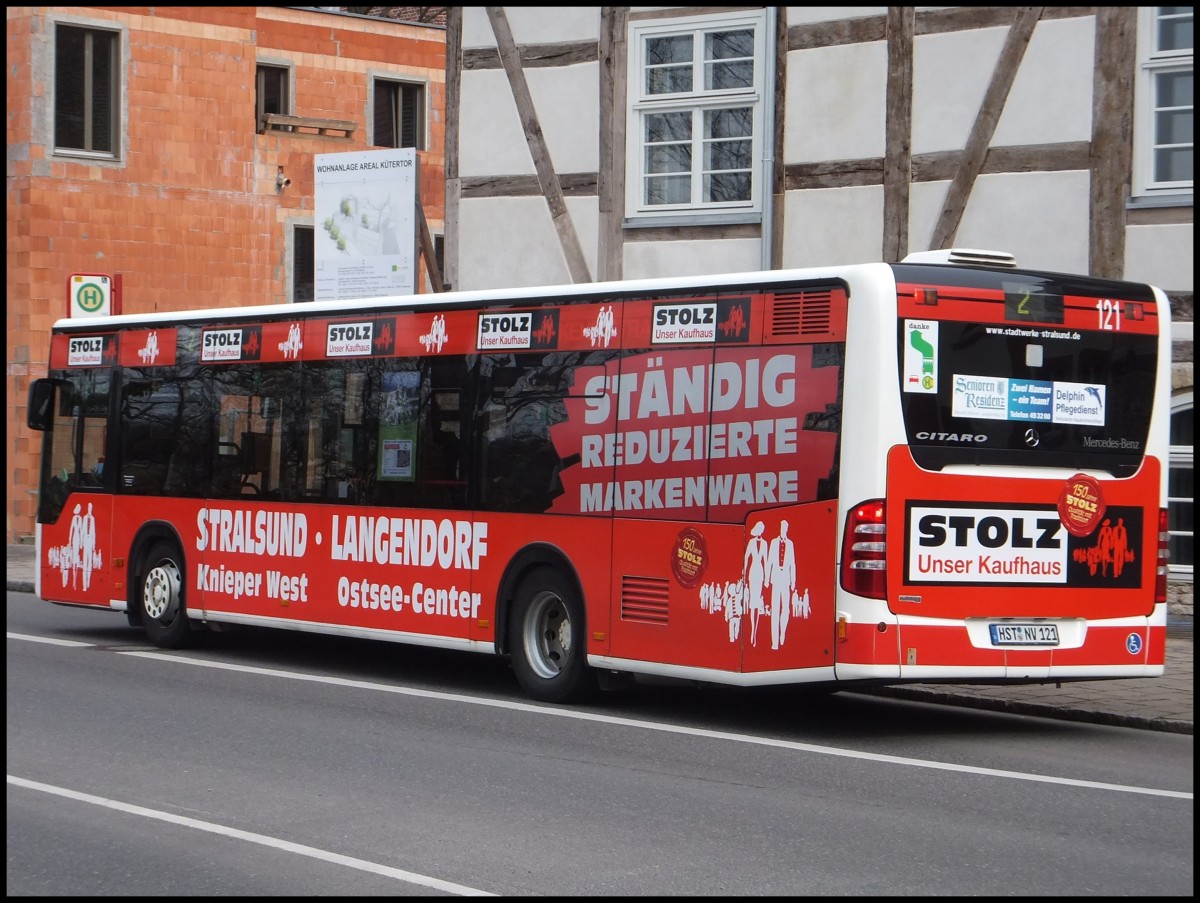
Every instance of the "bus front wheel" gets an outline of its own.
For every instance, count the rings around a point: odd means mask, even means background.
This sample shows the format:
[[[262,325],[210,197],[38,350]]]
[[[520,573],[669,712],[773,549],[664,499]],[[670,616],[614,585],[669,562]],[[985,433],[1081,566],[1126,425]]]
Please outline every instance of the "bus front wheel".
[[[185,602],[183,558],[174,545],[166,542],[156,542],[146,556],[139,587],[139,604],[142,626],[151,644],[165,648],[178,648],[186,645],[190,634]]]
[[[510,624],[510,644],[513,669],[520,685],[528,695],[540,701],[556,703],[577,700],[588,696],[596,680],[586,661],[585,625],[582,602],[568,580],[557,570],[543,567],[534,571],[520,583]]]

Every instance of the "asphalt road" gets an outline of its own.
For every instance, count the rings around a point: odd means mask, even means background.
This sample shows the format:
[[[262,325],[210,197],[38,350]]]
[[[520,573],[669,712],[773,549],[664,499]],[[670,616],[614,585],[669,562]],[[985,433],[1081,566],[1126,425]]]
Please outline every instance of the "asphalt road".
[[[526,702],[503,660],[301,634],[245,630],[182,653],[152,649],[116,615],[48,606],[27,594],[8,593],[8,894],[108,894],[900,895],[1192,895],[1193,743],[1190,735],[1070,722],[852,694],[813,698],[794,691],[646,687],[571,709]]]

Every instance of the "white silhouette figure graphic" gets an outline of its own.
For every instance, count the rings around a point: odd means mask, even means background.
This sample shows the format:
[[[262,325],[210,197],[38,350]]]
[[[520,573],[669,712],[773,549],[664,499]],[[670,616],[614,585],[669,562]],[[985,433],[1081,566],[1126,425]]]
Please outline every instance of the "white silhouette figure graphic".
[[[608,347],[612,339],[616,336],[615,317],[613,307],[600,307],[595,325],[590,327],[585,327],[583,331],[585,337],[589,339],[593,348],[599,343],[604,347]]]
[[[89,589],[93,570],[102,568],[102,554],[96,546],[96,528],[93,504],[89,502],[87,513],[82,514],[82,504],[76,504],[73,511],[67,542],[62,545],[49,547],[47,551],[47,561],[50,567],[60,570],[63,588],[69,584],[75,589],[81,574],[84,592]]]
[[[698,592],[701,611],[722,615],[728,626],[730,644],[737,642],[745,629],[742,625],[744,618],[749,618],[749,644],[756,647],[759,619],[770,615],[772,651],[784,648],[788,624],[791,619],[809,619],[811,615],[810,591],[807,586],[801,594],[797,590],[797,567],[794,543],[788,538],[789,526],[787,521],[780,521],[779,535],[769,542],[763,538],[765,524],[760,520],[754,524],[745,550],[740,580],[724,582],[715,581],[701,585]]]
[[[742,579],[744,598],[744,611],[750,618],[750,637],[751,645],[756,645],[758,620],[766,611],[763,595],[763,590],[766,580],[768,547],[766,541],[761,538],[765,528],[763,522],[758,521],[751,531],[752,535],[745,552]]]
[[[66,552],[66,566],[70,569],[71,587],[75,588],[77,580],[77,569],[81,563],[83,543],[83,519],[81,515],[81,505],[76,503],[69,532],[68,546]],[[67,576],[64,571],[63,577],[65,586]]]
[[[803,596],[793,592],[792,601],[792,614],[793,618],[809,618],[811,613],[811,607],[809,590],[806,586]]]
[[[159,352],[159,348],[156,331],[151,331],[148,335],[146,343],[137,353],[142,363],[147,364],[153,364],[156,360]]]
[[[742,604],[743,583],[740,581],[736,583],[730,582],[725,585],[724,598],[724,616],[727,622],[729,631],[729,639],[731,643],[736,642],[740,634],[740,627],[743,613]]]
[[[426,351],[440,352],[448,337],[444,315],[438,314],[433,318],[429,332],[418,337]]]
[[[298,359],[299,353],[303,348],[302,335],[300,323],[297,322],[290,325],[287,339],[283,342],[279,343],[279,349],[282,353],[285,360],[290,358]]]
[[[771,589],[771,627],[772,649],[778,649],[783,645],[796,583],[796,570],[794,544],[787,537],[789,523],[785,520],[780,522],[780,535],[771,541],[768,552],[765,583]]]
[[[95,546],[96,538],[96,526],[93,511],[93,503],[89,502],[87,513],[83,516],[81,535],[82,544],[80,566],[82,571],[83,587],[85,592],[89,589],[93,566],[98,565],[98,553]]]

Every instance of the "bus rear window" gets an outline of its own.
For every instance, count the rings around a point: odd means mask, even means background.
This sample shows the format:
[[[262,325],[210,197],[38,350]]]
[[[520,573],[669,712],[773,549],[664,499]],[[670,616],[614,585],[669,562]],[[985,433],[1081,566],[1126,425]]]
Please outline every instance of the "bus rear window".
[[[1021,323],[994,324],[901,316],[899,322],[901,396],[907,436],[916,463],[932,471],[956,464],[1029,465],[1106,470],[1116,476],[1130,476],[1140,465],[1146,447],[1157,369],[1157,337],[1151,333],[1104,331]]]

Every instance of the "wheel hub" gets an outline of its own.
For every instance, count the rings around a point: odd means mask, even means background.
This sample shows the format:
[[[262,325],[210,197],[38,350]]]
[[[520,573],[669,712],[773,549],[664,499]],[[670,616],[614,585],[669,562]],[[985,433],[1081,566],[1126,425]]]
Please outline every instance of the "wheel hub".
[[[171,616],[175,608],[179,593],[179,581],[177,569],[164,562],[152,568],[146,577],[143,596],[144,608],[147,615],[157,621],[161,621]]]

